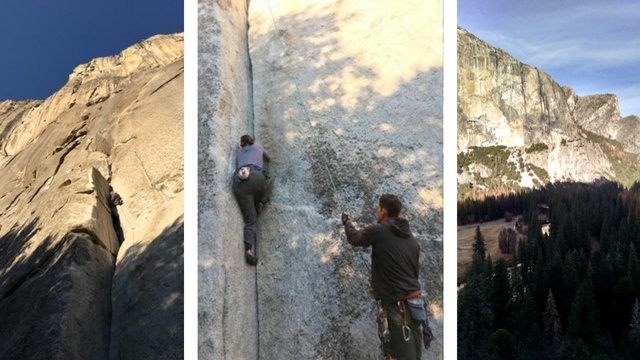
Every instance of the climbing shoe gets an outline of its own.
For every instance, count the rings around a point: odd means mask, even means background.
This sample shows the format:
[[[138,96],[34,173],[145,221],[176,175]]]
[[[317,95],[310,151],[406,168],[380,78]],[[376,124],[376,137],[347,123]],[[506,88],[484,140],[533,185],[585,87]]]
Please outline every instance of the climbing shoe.
[[[245,253],[245,256],[247,264],[252,266],[256,266],[258,261],[256,257],[253,255],[253,251],[251,249],[247,249]]]

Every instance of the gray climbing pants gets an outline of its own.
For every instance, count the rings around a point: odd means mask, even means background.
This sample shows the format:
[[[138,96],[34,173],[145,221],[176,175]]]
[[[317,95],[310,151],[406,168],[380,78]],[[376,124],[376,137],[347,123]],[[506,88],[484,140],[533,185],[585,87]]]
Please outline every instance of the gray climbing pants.
[[[233,187],[233,191],[242,213],[244,222],[244,233],[243,238],[246,249],[255,249],[257,227],[257,206],[260,202],[265,203],[269,201],[272,188],[272,179],[267,179],[260,171],[251,171],[249,177],[243,181],[234,180]]]

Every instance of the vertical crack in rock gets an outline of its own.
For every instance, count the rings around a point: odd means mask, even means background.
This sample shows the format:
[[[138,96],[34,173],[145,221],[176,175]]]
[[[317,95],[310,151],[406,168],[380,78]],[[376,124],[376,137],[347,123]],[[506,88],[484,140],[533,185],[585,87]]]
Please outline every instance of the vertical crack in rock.
[[[251,136],[255,137],[255,122],[253,108],[254,108],[253,87],[253,74],[251,53],[249,48],[248,33],[248,29],[249,23],[247,18],[247,23],[243,35],[245,39],[247,63],[248,66],[247,77],[248,102],[247,107],[247,131]],[[260,325],[260,304],[259,299],[258,266],[255,266],[252,273],[254,277],[254,289],[255,321],[256,336],[255,340],[256,346],[256,359],[260,359],[260,334],[261,330]],[[259,228],[258,235],[261,239],[262,236],[262,232]],[[254,251],[257,253],[258,249],[256,244]],[[249,1],[247,1],[247,8],[249,5]]]
[[[51,177],[51,181],[54,181],[56,176],[58,172],[65,160],[66,156],[70,154],[76,147],[80,145],[80,141],[75,141],[60,157],[57,165]]]
[[[27,202],[30,203],[33,201],[33,200],[47,183],[51,180],[52,180],[52,177],[47,177],[42,183],[36,190],[32,196],[31,196]]]
[[[52,213],[51,218],[55,217],[55,216],[60,210],[64,208],[64,206],[68,203],[69,199],[68,197],[67,197],[62,205],[54,209],[54,211]]]
[[[156,185],[151,179],[145,167],[143,162],[140,157],[136,151],[134,151],[135,156],[139,163],[143,173],[148,182],[150,187],[155,190],[156,189]],[[168,205],[169,200],[166,195],[163,191],[159,191],[161,195],[162,195],[166,205],[167,203]]]
[[[32,219],[32,225],[23,225],[21,230],[3,230],[0,257],[0,320],[4,325],[0,330],[0,358],[100,359],[145,358],[176,358],[183,350],[182,293],[184,229],[172,222],[184,212],[164,209],[160,197],[148,196],[151,192],[145,185],[145,175],[151,186],[150,175],[157,177],[156,186],[160,188],[173,181],[164,201],[176,205],[183,197],[184,183],[179,177],[184,170],[169,160],[182,159],[182,155],[153,157],[145,150],[173,152],[182,148],[182,137],[174,136],[183,128],[181,100],[174,103],[170,99],[183,97],[182,84],[173,86],[168,83],[184,75],[182,33],[168,36],[158,35],[137,54],[134,47],[123,51],[120,61],[127,66],[114,69],[111,58],[102,58],[75,69],[68,83],[46,100],[45,106],[35,110],[32,102],[0,103],[0,146],[6,156],[2,160],[3,178],[1,223],[20,223]],[[118,249],[117,232],[106,196],[113,165],[119,173],[117,186],[140,205],[130,227],[140,225],[139,243],[130,246],[135,252],[120,254],[135,265],[119,272],[119,283],[114,272]],[[146,142],[135,155],[143,167],[141,172],[136,165],[133,150],[112,152],[114,139],[136,139],[140,135]],[[110,354],[110,343],[132,339],[121,354]],[[77,107],[88,99],[90,103],[104,102],[88,115]],[[144,118],[126,111],[135,100]],[[146,267],[144,280],[127,272]],[[129,281],[143,289],[133,296],[129,291]],[[81,179],[87,171],[101,172],[99,179],[95,173],[90,174],[89,185]],[[152,67],[139,65],[142,56],[156,64]],[[114,312],[124,308],[127,316],[113,317]],[[162,321],[148,319],[161,311]],[[132,337],[142,326],[148,325],[144,332]],[[170,280],[160,279],[169,272],[174,275]],[[172,138],[168,139],[163,132],[167,127]],[[87,142],[87,134],[97,134]],[[144,165],[139,159],[149,159]],[[59,174],[60,184],[54,182]],[[109,173],[108,180],[101,173]],[[152,198],[146,205],[139,204]]]
[[[20,197],[25,191],[24,190],[19,192],[5,209],[2,214],[3,215],[7,213],[17,202]]]
[[[255,311],[256,315],[255,319],[256,325],[256,359],[260,359],[260,350],[261,346],[260,339],[260,334],[261,330],[260,325],[260,302],[259,297],[258,274],[258,267],[255,265],[253,274],[254,276],[254,282],[255,304]],[[256,248],[257,251],[257,245]]]
[[[167,84],[173,80],[177,78],[184,73],[184,67],[181,67],[179,72],[172,77],[161,84],[150,93],[149,96],[153,95],[156,92],[162,88]]]

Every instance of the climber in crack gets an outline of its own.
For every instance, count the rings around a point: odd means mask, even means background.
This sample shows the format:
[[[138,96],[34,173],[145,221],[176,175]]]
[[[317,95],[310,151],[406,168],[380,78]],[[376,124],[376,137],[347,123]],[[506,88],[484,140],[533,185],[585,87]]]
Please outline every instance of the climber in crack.
[[[385,359],[411,360],[421,359],[422,347],[428,348],[433,338],[427,319],[426,308],[419,282],[419,263],[420,247],[410,228],[408,220],[399,216],[403,205],[397,195],[385,194],[379,198],[377,210],[377,224],[368,226],[360,230],[353,225],[351,216],[345,213],[341,215],[348,243],[356,246],[367,247],[372,245],[371,262],[371,287],[368,292],[374,299],[378,300],[380,309],[377,321],[379,325],[379,335]]]
[[[111,214],[113,225],[120,245],[124,240],[124,236],[119,217],[119,212],[118,214],[117,206],[123,205],[124,201],[118,193],[114,191],[113,187],[110,184],[109,189],[109,205],[111,212]]]
[[[240,148],[237,154],[237,166],[234,175],[233,188],[234,194],[243,215],[244,225],[244,232],[243,237],[246,262],[251,265],[257,265],[256,247],[257,216],[264,208],[269,201],[272,188],[273,182],[263,167],[265,162],[270,162],[271,159],[261,145],[255,143],[254,138],[246,134],[240,137]]]

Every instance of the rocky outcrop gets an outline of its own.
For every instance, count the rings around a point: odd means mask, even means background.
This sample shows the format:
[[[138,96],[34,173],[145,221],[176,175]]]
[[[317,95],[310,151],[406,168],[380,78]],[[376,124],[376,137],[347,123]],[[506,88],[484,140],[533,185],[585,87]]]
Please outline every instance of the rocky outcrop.
[[[0,333],[0,358],[61,359],[123,359],[132,355],[172,360],[182,356],[183,319],[182,270],[183,159],[182,152],[183,34],[157,36],[143,41],[115,56],[98,59],[76,68],[65,86],[45,100],[0,102],[0,172],[4,181],[0,185],[0,319],[5,325]],[[109,200],[112,187],[126,200],[117,209]],[[162,265],[162,279],[155,272]],[[134,333],[135,341],[125,342]],[[127,353],[117,351],[126,345]]]
[[[505,52],[487,44],[462,28],[458,29],[458,152],[468,157],[478,147],[504,146],[509,154],[509,163],[498,164],[497,160],[485,159],[485,165],[493,165],[493,172],[502,176],[498,181],[508,188],[524,186],[528,187],[556,181],[567,180],[591,182],[603,178],[615,180],[621,171],[614,166],[618,160],[612,154],[617,145],[608,143],[607,139],[619,142],[626,151],[637,152],[638,123],[632,118],[621,122],[616,96],[610,95],[577,96],[569,86],[561,87],[547,74],[535,68],[520,62]],[[492,182],[481,180],[481,174],[474,172],[472,168],[463,166],[459,171],[458,183],[475,185]],[[631,157],[619,155],[618,158],[632,159]],[[596,139],[593,134],[603,137]]]
[[[421,244],[421,280],[429,299],[430,320],[437,339],[424,356],[442,358],[442,22],[440,1],[366,4],[356,1],[338,2],[304,2],[254,1],[250,2],[248,44],[252,65],[248,66],[243,18],[244,7],[211,1],[200,3],[199,34],[199,85],[199,244],[199,357],[260,359],[293,358],[369,359],[380,355],[375,325],[376,303],[366,295],[369,255],[348,245],[339,219],[342,211],[350,212],[362,227],[374,221],[377,198],[386,192],[399,194],[407,207],[405,211]],[[242,218],[229,187],[239,138],[244,132],[253,133],[274,159],[269,169],[276,183],[271,202],[259,217],[258,264],[254,269],[244,263],[242,241]],[[254,118],[243,103],[250,107],[252,95]]]
[[[640,119],[636,116],[621,117],[617,97],[612,94],[602,94],[600,95],[594,95],[578,97],[576,105],[575,119],[579,125],[586,130],[606,138],[614,140],[620,143],[626,151],[640,155]]]
[[[628,151],[636,154],[640,154],[640,141],[637,139],[640,139],[640,117],[633,115],[622,118],[618,121],[615,132],[614,139],[621,143],[626,148],[624,149]]]

